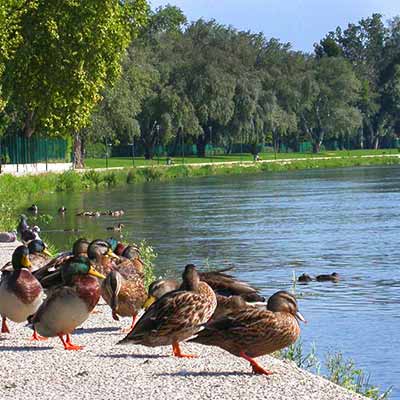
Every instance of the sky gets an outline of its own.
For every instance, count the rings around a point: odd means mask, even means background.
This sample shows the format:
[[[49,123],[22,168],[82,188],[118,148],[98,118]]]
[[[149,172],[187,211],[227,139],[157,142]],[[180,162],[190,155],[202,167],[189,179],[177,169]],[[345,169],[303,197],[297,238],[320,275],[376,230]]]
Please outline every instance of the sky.
[[[249,30],[255,32],[263,32],[267,38],[277,38],[284,42],[290,42],[295,50],[300,50],[309,52],[313,51],[313,44],[321,39],[330,31],[335,30],[336,26],[346,27],[349,22],[357,22],[362,18],[377,12],[384,15],[385,20],[400,14],[400,0],[149,0],[153,9],[159,6],[168,4],[175,5],[182,9],[190,22],[202,18],[207,20],[214,19],[218,22],[227,25],[231,25],[240,30]]]

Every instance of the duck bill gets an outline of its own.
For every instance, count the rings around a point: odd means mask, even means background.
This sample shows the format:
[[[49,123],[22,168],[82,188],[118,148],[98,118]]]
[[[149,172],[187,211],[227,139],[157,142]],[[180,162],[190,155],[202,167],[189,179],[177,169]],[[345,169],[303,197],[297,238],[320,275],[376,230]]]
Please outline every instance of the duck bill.
[[[149,296],[145,302],[143,306],[143,309],[147,310],[157,299],[155,296]]]
[[[89,275],[102,279],[105,279],[105,276],[97,271],[91,266],[88,272]]]
[[[307,323],[306,319],[303,316],[299,311],[297,311],[295,316],[297,320],[303,322],[303,323]]]
[[[21,261],[21,265],[26,268],[30,268],[32,265],[27,255],[23,255]]]
[[[53,258],[55,256],[51,253],[46,249],[45,249],[41,252],[44,254],[48,256]]]
[[[120,257],[117,255],[110,249],[109,251],[108,249],[107,255],[111,258],[116,260],[120,260]]]

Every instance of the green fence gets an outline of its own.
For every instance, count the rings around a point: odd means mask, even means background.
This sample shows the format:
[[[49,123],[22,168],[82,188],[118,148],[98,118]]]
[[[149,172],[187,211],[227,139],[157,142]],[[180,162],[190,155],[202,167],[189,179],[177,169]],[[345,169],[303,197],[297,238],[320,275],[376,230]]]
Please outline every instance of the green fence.
[[[70,161],[71,156],[69,153],[67,140],[60,138],[48,138],[32,136],[31,138],[16,135],[14,136],[8,136],[0,138],[0,155],[3,163],[16,164],[26,164],[50,161],[58,161],[63,162]]]

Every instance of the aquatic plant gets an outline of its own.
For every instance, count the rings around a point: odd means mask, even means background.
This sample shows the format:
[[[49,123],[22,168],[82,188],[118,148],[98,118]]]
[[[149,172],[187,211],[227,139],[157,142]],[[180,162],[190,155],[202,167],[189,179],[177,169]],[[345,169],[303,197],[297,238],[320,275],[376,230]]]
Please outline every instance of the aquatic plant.
[[[382,392],[380,391],[379,387],[370,384],[370,375],[366,373],[361,369],[356,367],[354,361],[350,359],[345,359],[340,352],[332,354],[328,353],[326,356],[323,365],[316,355],[316,346],[313,344],[309,353],[305,353],[302,341],[300,340],[283,350],[274,354],[277,358],[289,360],[293,362],[300,368],[306,369],[315,374],[320,375],[329,380],[347,389],[355,392],[374,400],[388,400],[392,389],[391,387]],[[326,371],[326,374],[321,374],[321,370]]]

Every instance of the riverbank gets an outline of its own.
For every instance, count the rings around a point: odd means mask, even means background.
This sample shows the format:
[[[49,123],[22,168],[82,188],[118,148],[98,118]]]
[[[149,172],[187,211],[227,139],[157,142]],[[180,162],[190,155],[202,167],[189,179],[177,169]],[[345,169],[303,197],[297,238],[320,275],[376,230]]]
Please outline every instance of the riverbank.
[[[109,188],[121,185],[155,181],[165,181],[182,178],[193,177],[201,177],[215,175],[226,175],[274,172],[307,169],[334,168],[360,166],[385,165],[395,165],[400,164],[400,155],[382,155],[372,155],[340,157],[296,158],[291,159],[267,160],[255,162],[243,162],[237,161],[213,163],[199,163],[189,164],[144,166],[140,167],[84,170],[72,170],[61,173],[50,173],[20,176],[16,177],[10,174],[0,175],[0,230],[9,230],[15,228],[16,215],[25,204],[37,201],[45,193],[83,191],[105,187]]]
[[[168,347],[150,348],[139,346],[117,346],[116,343],[124,336],[119,331],[122,325],[130,324],[125,318],[120,324],[112,320],[108,306],[99,303],[97,309],[100,313],[93,314],[73,336],[73,341],[86,347],[81,352],[68,352],[64,350],[59,340],[52,338],[44,342],[35,343],[29,342],[30,329],[21,324],[10,323],[11,334],[0,334],[0,351],[2,355],[0,365],[0,397],[5,400],[10,399],[16,400],[29,398],[42,399],[54,397],[68,399],[102,399],[135,397],[139,398],[196,399],[210,399],[214,398],[234,400],[247,399],[324,400],[361,400],[366,398],[349,391],[321,377],[314,375],[295,366],[293,362],[283,361],[267,356],[259,358],[260,362],[275,373],[269,377],[251,375],[249,363],[219,349],[192,344],[183,346],[189,351],[200,356],[196,359],[177,359],[170,356],[172,350]],[[12,244],[0,244],[0,266],[8,261],[17,243]]]

